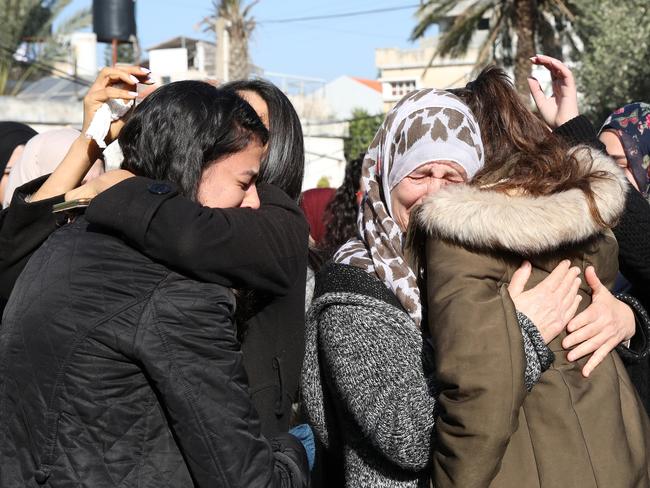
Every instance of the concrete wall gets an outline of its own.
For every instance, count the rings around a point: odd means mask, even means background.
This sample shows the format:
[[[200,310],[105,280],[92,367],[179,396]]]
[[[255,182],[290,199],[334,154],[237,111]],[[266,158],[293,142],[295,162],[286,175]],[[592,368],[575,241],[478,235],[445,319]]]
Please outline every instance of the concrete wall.
[[[83,108],[81,100],[77,101],[73,100],[69,101],[35,100],[22,100],[16,97],[2,96],[0,99],[0,120],[22,122],[31,126],[39,132],[65,127],[81,128],[83,120]]]

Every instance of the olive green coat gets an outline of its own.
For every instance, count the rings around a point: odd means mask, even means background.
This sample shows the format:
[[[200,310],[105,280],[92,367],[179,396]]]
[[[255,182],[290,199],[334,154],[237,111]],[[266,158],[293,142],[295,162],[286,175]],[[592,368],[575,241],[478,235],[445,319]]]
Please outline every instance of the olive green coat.
[[[466,186],[447,187],[426,201],[416,219],[428,233],[426,252],[429,327],[436,352],[436,372],[440,390],[440,416],[436,423],[436,446],[433,455],[433,476],[435,488],[540,488],[649,488],[650,423],[617,353],[612,351],[587,379],[580,372],[588,358],[569,363],[561,344],[565,332],[548,344],[556,358],[529,394],[524,385],[525,364],[521,334],[507,286],[524,257],[532,261],[533,271],[527,289],[541,282],[562,259],[568,258],[583,270],[591,264],[605,285],[612,285],[617,273],[617,244],[611,232],[599,232],[582,191],[572,190],[546,197],[513,196]],[[593,168],[610,172],[613,177],[592,182],[598,208],[605,221],[614,221],[622,212],[627,186],[623,176],[610,159],[597,154]],[[580,312],[591,303],[590,289],[582,279]]]

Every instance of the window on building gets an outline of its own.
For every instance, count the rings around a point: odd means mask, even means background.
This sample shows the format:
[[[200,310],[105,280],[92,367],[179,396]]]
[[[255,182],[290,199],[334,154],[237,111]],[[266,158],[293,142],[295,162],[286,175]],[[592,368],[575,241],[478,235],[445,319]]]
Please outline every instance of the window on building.
[[[481,18],[478,25],[478,30],[489,30],[490,26],[490,19],[488,18]]]
[[[401,81],[394,81],[390,82],[391,89],[391,93],[393,97],[401,97],[412,91],[416,89],[416,80],[403,80]]]

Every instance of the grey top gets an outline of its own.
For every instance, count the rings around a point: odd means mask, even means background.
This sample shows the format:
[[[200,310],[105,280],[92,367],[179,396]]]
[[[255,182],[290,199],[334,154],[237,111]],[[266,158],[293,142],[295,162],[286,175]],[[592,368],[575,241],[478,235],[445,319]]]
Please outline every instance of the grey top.
[[[327,293],[314,301],[307,317],[306,351],[302,376],[303,399],[309,420],[326,449],[334,444],[344,449],[346,486],[399,487],[428,486],[431,436],[433,430],[435,400],[427,385],[422,358],[423,343],[421,333],[406,312],[377,298],[351,293]],[[326,411],[325,404],[332,404],[332,411]],[[328,382],[328,388],[324,388],[323,381]],[[319,354],[323,370],[319,365]]]
[[[309,422],[325,448],[343,452],[343,467],[346,486],[363,487],[429,487],[432,438],[436,409],[430,347],[413,321],[382,283],[361,270],[346,265],[330,265],[318,275],[315,297],[306,319],[306,348],[302,376],[302,395]],[[548,361],[537,357],[540,353],[525,340],[527,360],[534,366],[526,369],[526,384],[534,384],[541,374],[540,367]]]

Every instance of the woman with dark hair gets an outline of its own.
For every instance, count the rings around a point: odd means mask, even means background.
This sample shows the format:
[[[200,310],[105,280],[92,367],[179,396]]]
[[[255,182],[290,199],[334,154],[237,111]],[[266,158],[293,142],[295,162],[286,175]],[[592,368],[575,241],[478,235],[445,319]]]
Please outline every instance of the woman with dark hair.
[[[321,246],[328,258],[342,245],[349,239],[355,236],[357,232],[357,219],[360,200],[359,195],[361,184],[361,172],[364,156],[364,154],[348,162],[346,166],[343,182],[328,205],[325,212],[327,216],[326,231]]]
[[[589,308],[604,307],[627,324],[615,344],[635,333],[631,307],[615,299],[596,275],[596,270],[606,286],[612,284],[617,272],[617,243],[610,230],[623,211],[627,186],[623,173],[608,156],[586,147],[572,148],[527,109],[502,69],[488,68],[464,89],[455,91],[475,112],[485,145],[486,164],[467,186],[450,186],[429,197],[413,219],[428,236],[413,237],[414,249],[424,246],[429,330],[435,354],[435,371],[440,409],[435,428],[436,446],[433,455],[433,484],[437,487],[476,487],[603,486],[638,487],[650,485],[648,438],[650,422],[619,358],[610,341],[588,358],[582,355],[593,345],[569,334],[594,336],[594,329],[580,322]],[[579,287],[579,313],[560,334],[540,334],[552,351],[550,367],[530,390],[520,378],[526,366],[519,331],[524,316],[514,303],[518,294],[511,291],[522,259],[529,260],[529,287],[549,279],[558,263],[569,262],[585,274],[586,282]]]
[[[287,431],[291,423],[292,404],[297,400],[300,371],[304,349],[304,301],[308,246],[308,226],[297,204],[304,167],[304,154],[300,121],[290,102],[278,88],[263,79],[226,84],[258,107],[261,119],[271,127],[266,153],[262,162],[257,184],[261,207],[255,212],[245,209],[208,209],[173,190],[159,195],[149,191],[150,179],[128,177],[132,174],[121,170],[110,172],[74,191],[89,166],[84,153],[78,151],[75,165],[59,168],[61,177],[36,180],[18,190],[0,231],[0,296],[8,297],[14,282],[29,256],[57,226],[51,212],[52,203],[95,196],[85,215],[89,221],[123,234],[139,251],[160,262],[173,264],[177,270],[197,279],[245,290],[256,290],[252,298],[247,291],[239,294],[238,323],[253,402],[260,416],[263,433],[268,436]],[[169,239],[170,230],[183,238]],[[28,203],[24,198],[36,191]]]
[[[648,169],[650,165],[650,105],[646,103],[632,103],[618,109],[611,114],[600,129],[599,139],[607,152],[624,170],[632,188],[628,193],[625,210],[618,224],[613,230],[619,245],[619,263],[621,274],[618,281],[619,286],[642,303],[647,310],[650,306],[650,242],[647,237],[650,233],[650,206],[648,202],[649,186]],[[646,410],[650,413],[650,358],[646,358],[636,363],[626,363],[629,374],[644,403]],[[596,134],[588,120],[585,124],[595,140]]]
[[[119,234],[80,217],[53,234],[32,256],[15,286],[5,310],[0,338],[0,431],[0,485],[9,488],[31,485],[78,486],[138,486],[146,484],[187,487],[238,486],[308,486],[307,456],[299,440],[289,434],[277,437],[270,443],[261,436],[258,417],[251,403],[234,321],[234,296],[229,288],[188,278],[138,252]],[[152,194],[174,191],[209,208],[257,208],[259,204],[255,182],[268,133],[253,109],[234,93],[197,81],[180,81],[159,88],[137,107],[121,132],[119,141],[124,157],[123,167],[145,179],[169,182],[150,184]],[[125,94],[108,89],[117,69],[104,70],[88,96],[98,102]],[[83,137],[77,141],[77,149],[94,144]]]
[[[304,169],[304,144],[301,123],[290,101],[285,94],[270,82],[260,79],[253,80],[239,80],[224,84],[221,88],[234,90],[254,108],[269,130],[269,141],[264,163],[259,176],[260,181],[277,186],[293,199],[297,201],[301,192]]]

